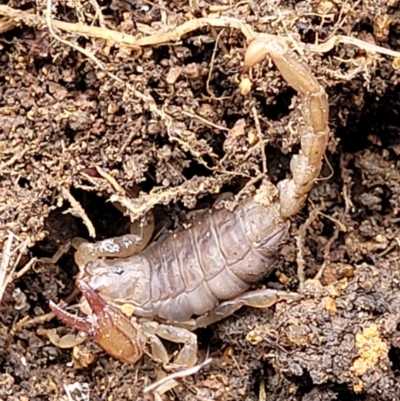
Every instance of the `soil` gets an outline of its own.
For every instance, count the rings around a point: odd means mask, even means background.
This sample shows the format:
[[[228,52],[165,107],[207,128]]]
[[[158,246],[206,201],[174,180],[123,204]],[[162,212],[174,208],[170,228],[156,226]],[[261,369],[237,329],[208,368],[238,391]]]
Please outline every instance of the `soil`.
[[[302,400],[400,400],[400,242],[400,95],[400,53],[382,54],[382,48],[400,52],[400,12],[398,0],[247,1],[239,2],[105,0],[53,2],[12,0],[0,9],[0,239],[5,290],[0,307],[0,398],[6,400],[153,400]],[[252,72],[252,91],[247,95],[238,84],[250,74],[243,72],[243,57],[247,44],[243,33],[230,23],[223,27],[195,24],[203,18],[238,17],[255,31],[292,37],[301,56],[329,95],[331,135],[324,168],[302,211],[291,219],[291,230],[274,270],[259,286],[303,292],[305,298],[295,303],[280,303],[266,311],[245,308],[222,322],[197,331],[200,361],[212,356],[212,363],[193,375],[177,380],[177,385],[165,394],[143,393],[144,388],[163,375],[162,368],[145,355],[135,366],[114,360],[90,341],[71,350],[61,348],[49,339],[49,330],[56,327],[58,335],[74,332],[49,315],[49,300],[77,302],[73,279],[78,270],[70,250],[55,263],[34,262],[34,258],[50,257],[74,237],[102,239],[129,232],[129,222],[155,208],[160,221],[181,224],[193,210],[210,208],[219,192],[239,192],[245,183],[262,172],[262,152],[265,148],[269,179],[275,184],[290,174],[289,161],[298,150],[302,100],[268,60]],[[98,27],[126,34],[140,43],[132,47],[94,31]],[[300,286],[297,269],[303,261],[307,281]],[[50,9],[53,30],[49,31],[45,15]],[[191,20],[193,27],[184,32],[178,27]],[[109,200],[125,205],[125,216]],[[259,118],[262,139],[258,134],[253,110]],[[57,20],[70,23],[69,29],[56,24]],[[355,44],[342,38],[356,38],[362,41]],[[368,45],[379,46],[380,51],[371,51]],[[84,36],[82,26],[92,33]],[[140,185],[139,197],[132,196]]]

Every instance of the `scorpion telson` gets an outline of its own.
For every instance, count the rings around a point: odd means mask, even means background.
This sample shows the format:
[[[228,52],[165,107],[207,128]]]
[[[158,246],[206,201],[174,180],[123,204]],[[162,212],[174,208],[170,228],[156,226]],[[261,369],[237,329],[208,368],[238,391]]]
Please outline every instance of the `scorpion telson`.
[[[191,367],[197,362],[197,340],[192,331],[197,328],[207,326],[228,316],[244,305],[260,308],[268,307],[281,300],[299,300],[299,294],[267,289],[263,290],[249,291],[250,286],[268,273],[279,251],[279,247],[287,232],[287,218],[298,213],[321,170],[323,157],[328,141],[328,100],[325,91],[308,69],[288,47],[286,40],[272,35],[260,34],[249,45],[245,55],[245,66],[249,69],[269,54],[285,80],[301,95],[303,105],[302,112],[305,123],[300,135],[301,153],[293,156],[290,166],[292,178],[281,181],[276,189],[272,184],[267,183],[258,190],[254,197],[243,201],[232,212],[224,209],[207,214],[195,221],[190,229],[178,231],[172,235],[166,235],[148,246],[137,236],[129,235],[106,241],[112,244],[113,254],[104,252],[104,240],[94,244],[82,243],[78,246],[75,258],[80,268],[77,284],[91,307],[93,315],[83,318],[75,317],[51,303],[52,310],[61,320],[91,335],[110,355],[132,364],[139,359],[147,342],[150,342],[152,356],[167,366],[169,362],[168,355],[159,337],[184,345],[173,362],[180,366]],[[120,311],[128,305],[133,315],[128,317]],[[111,260],[103,259],[110,256],[119,259]]]

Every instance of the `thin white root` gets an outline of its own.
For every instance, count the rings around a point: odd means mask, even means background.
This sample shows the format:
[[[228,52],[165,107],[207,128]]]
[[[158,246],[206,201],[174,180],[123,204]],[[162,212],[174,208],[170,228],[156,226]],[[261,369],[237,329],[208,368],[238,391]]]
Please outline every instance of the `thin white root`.
[[[212,362],[212,358],[208,358],[203,362],[193,367],[180,371],[171,374],[159,380],[148,386],[144,389],[144,393],[153,392],[157,392],[159,395],[166,391],[174,387],[175,383],[176,383],[175,379],[186,377],[197,373],[204,367],[208,365]],[[172,387],[171,386],[172,383]]]

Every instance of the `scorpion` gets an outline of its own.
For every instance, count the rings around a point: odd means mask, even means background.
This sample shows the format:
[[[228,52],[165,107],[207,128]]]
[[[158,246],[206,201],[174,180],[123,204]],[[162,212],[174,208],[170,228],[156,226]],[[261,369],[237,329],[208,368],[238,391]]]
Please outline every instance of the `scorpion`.
[[[243,306],[266,308],[281,300],[297,300],[301,295],[297,293],[266,289],[250,290],[251,286],[267,274],[278,255],[281,243],[288,232],[288,218],[298,213],[320,172],[329,137],[328,118],[329,107],[327,94],[307,67],[291,49],[284,38],[260,33],[248,46],[245,55],[245,69],[251,68],[269,55],[287,83],[295,89],[302,98],[302,114],[305,122],[300,132],[300,152],[292,157],[290,165],[292,176],[278,183],[277,188],[268,182],[259,188],[254,196],[243,201],[232,211],[223,208],[204,215],[194,221],[190,228],[166,234],[146,247],[148,240],[132,234],[93,243],[81,243],[77,248],[75,259],[80,269],[77,279],[77,285],[92,310],[86,317],[78,317],[65,311],[51,301],[50,306],[55,315],[65,323],[88,334],[110,355],[127,363],[135,363],[141,358],[148,343],[153,358],[167,366],[170,358],[160,338],[183,345],[174,360],[175,366],[186,367],[194,366],[197,360],[197,338],[193,331],[198,328],[207,326],[227,317]]]

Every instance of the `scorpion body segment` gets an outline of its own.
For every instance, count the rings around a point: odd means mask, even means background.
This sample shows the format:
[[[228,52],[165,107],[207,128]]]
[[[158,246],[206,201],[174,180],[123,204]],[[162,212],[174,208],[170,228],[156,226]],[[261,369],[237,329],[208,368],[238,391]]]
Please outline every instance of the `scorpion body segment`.
[[[278,253],[279,246],[287,231],[287,227],[275,209],[266,209],[251,198],[243,203],[232,212],[222,209],[206,214],[193,223],[192,227],[186,230],[181,230],[171,235],[166,235],[139,254],[125,259],[113,260],[98,260],[87,263],[80,275],[82,280],[99,293],[104,300],[120,304],[133,304],[135,308],[135,315],[150,318],[158,317],[170,321],[186,321],[194,315],[200,316],[212,310],[222,301],[233,299],[248,290],[251,284],[261,279],[271,267]]]
[[[181,366],[193,366],[196,361],[197,342],[192,330],[209,325],[228,316],[244,305],[261,308],[267,307],[281,300],[295,300],[301,298],[300,294],[264,289],[248,291],[251,285],[269,272],[278,252],[280,243],[287,231],[287,218],[298,213],[321,170],[323,157],[328,141],[328,100],[325,91],[303,62],[289,49],[286,39],[260,33],[248,47],[245,57],[245,67],[250,68],[269,55],[285,79],[301,96],[303,121],[299,131],[300,141],[300,153],[292,158],[290,165],[292,176],[278,183],[277,189],[271,184],[264,185],[252,199],[245,200],[234,211],[220,210],[204,216],[195,222],[191,228],[164,236],[143,251],[146,241],[136,235],[129,235],[92,244],[83,243],[78,246],[75,258],[80,268],[78,283],[93,311],[92,315],[80,319],[51,303],[52,311],[66,323],[90,334],[109,353],[127,362],[133,362],[140,357],[144,337],[150,342],[152,356],[166,365],[170,360],[158,336],[183,345],[174,362]],[[110,335],[120,339],[129,338],[124,345],[114,344],[110,339]],[[126,305],[130,306],[131,319],[120,316]],[[108,257],[121,258],[112,260],[104,260]]]

